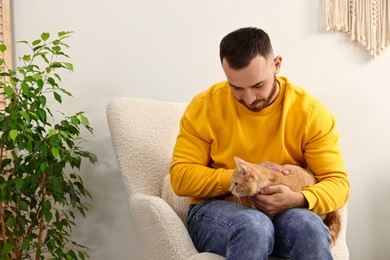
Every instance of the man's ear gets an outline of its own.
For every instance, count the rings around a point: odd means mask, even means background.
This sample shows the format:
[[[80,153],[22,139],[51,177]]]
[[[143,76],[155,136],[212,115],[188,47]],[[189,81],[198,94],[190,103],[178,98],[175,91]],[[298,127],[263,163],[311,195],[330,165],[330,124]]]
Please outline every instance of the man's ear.
[[[275,57],[274,60],[274,73],[275,75],[279,73],[280,71],[282,61],[282,57],[279,55]]]

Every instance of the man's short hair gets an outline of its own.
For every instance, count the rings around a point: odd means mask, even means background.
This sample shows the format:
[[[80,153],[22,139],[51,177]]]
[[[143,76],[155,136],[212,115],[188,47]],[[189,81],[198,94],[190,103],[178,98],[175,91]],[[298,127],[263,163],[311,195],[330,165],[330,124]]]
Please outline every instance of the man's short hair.
[[[262,30],[258,28],[252,27],[245,27],[234,31],[225,36],[221,41],[220,46],[220,57],[221,63],[225,59],[228,63],[231,68],[236,70],[241,69],[247,66],[253,58],[254,58],[258,55],[260,55],[267,59],[269,55],[273,54],[273,51],[270,39],[267,33]]]

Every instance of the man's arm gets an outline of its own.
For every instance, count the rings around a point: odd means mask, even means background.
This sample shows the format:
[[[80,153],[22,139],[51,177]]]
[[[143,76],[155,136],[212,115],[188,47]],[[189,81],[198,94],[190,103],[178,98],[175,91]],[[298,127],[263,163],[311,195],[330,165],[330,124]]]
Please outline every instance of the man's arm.
[[[345,168],[343,159],[338,142],[339,138],[336,128],[335,121],[333,117],[330,113],[322,104],[318,103],[313,109],[310,117],[307,123],[307,129],[304,141],[304,158],[308,166],[314,172],[317,182],[315,185],[303,189],[302,192],[308,202],[308,209],[320,214],[331,212],[344,206],[349,196],[350,183]]]
[[[275,215],[291,208],[298,207],[306,208],[320,214],[328,213],[344,206],[349,194],[349,183],[347,175],[344,169],[343,159],[338,144],[338,135],[335,130],[335,123],[333,118],[329,112],[320,104],[316,104],[317,106],[313,108],[310,116],[307,121],[306,131],[304,134],[302,149],[304,158],[308,166],[314,173],[317,180],[317,184],[303,189],[301,192],[293,192],[285,186],[278,185],[267,188],[253,198],[253,203],[256,208],[271,216]]]
[[[206,198],[215,197],[228,194],[230,186],[230,178],[233,170],[219,169],[214,169],[208,166],[210,161],[210,149],[212,140],[209,138],[209,134],[207,112],[202,110],[204,106],[197,104],[190,104],[183,116],[180,123],[180,130],[174,150],[173,155],[173,160],[170,171],[172,188],[177,195],[184,196],[188,196],[198,198]]]

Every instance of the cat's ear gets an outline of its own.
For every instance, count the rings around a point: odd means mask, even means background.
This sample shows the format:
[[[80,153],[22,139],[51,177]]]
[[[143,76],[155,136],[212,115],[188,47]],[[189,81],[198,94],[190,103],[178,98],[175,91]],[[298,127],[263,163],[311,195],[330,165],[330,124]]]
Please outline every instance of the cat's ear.
[[[246,162],[245,161],[236,156],[234,156],[234,159],[236,166],[241,165],[242,165]]]
[[[248,168],[245,161],[235,156],[234,158],[235,164],[236,162],[236,167],[239,173],[245,177],[249,177],[249,173]]]

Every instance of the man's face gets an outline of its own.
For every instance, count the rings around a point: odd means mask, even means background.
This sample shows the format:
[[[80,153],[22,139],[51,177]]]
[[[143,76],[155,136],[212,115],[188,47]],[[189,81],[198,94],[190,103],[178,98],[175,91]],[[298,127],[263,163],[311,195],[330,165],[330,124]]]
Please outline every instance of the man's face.
[[[279,71],[282,58],[278,55],[275,59],[269,58],[266,60],[263,56],[258,55],[251,61],[247,67],[237,70],[230,68],[228,63],[224,58],[222,65],[233,95],[240,103],[246,106],[249,110],[257,112],[270,105],[275,100],[279,93],[279,87],[275,76]]]

